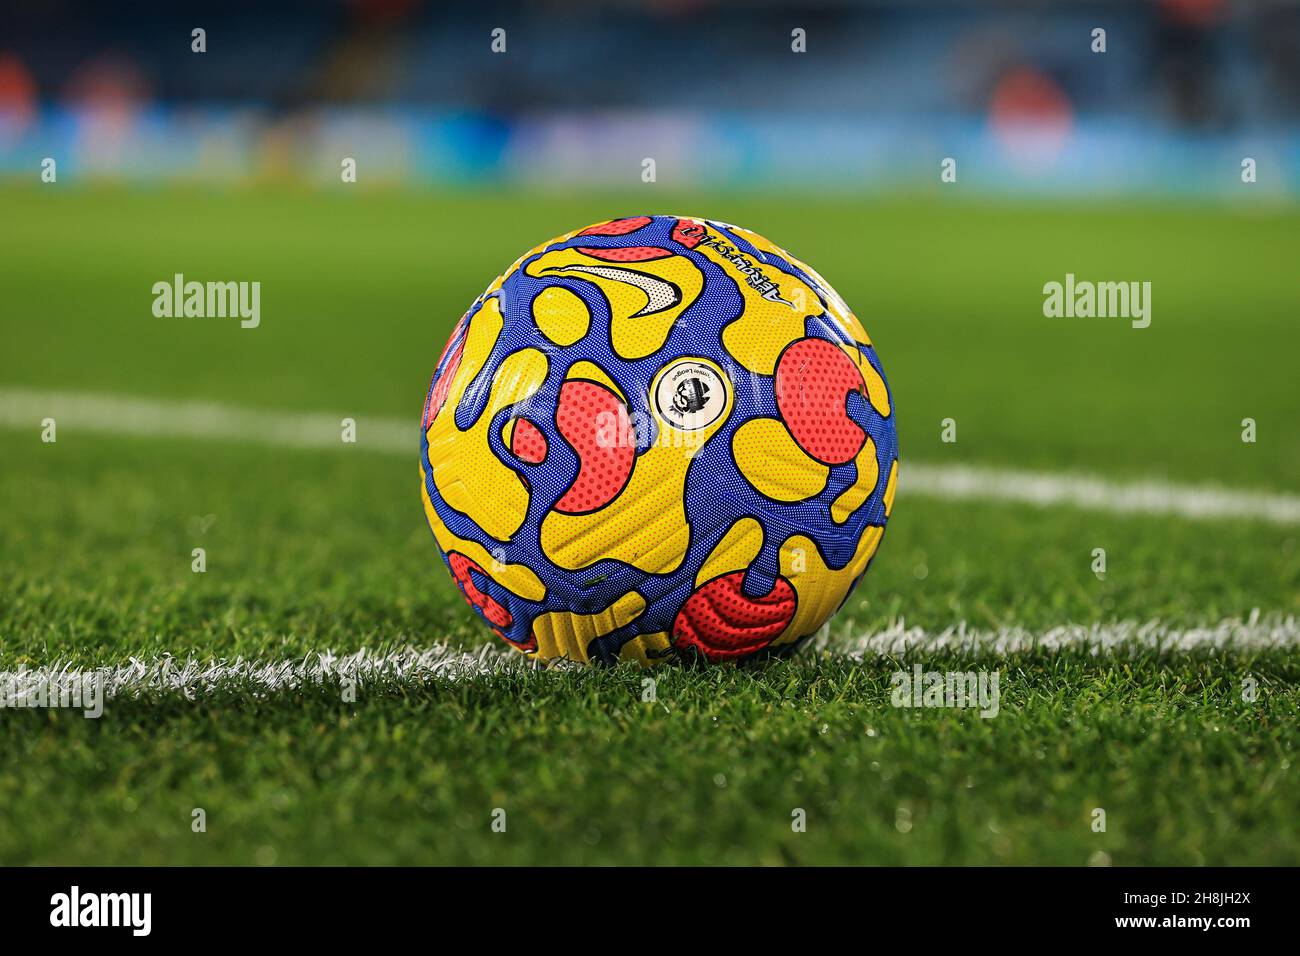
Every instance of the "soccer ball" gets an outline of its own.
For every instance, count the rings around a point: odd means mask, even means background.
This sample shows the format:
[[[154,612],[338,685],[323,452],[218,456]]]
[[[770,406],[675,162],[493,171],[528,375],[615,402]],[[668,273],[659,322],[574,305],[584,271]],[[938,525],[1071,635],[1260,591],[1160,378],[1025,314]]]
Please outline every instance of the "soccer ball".
[[[447,568],[472,609],[507,643],[537,660],[656,662],[675,657],[720,662],[788,652],[810,637],[838,610],[865,572],[880,543],[897,487],[897,441],[891,397],[878,359],[862,324],[814,270],[752,231],[717,221],[673,216],[640,216],[609,221],[560,236],[521,257],[486,289],[460,319],[436,366],[423,408],[421,466],[424,510]]]

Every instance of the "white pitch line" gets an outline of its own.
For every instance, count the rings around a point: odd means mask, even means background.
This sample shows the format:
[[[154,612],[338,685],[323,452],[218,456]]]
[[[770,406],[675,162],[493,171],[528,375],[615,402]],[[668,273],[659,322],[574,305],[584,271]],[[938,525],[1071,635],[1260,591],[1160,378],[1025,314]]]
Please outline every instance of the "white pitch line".
[[[1284,525],[1300,524],[1300,496],[1208,485],[1192,485],[1160,481],[1116,481],[1079,473],[1044,473],[980,466],[919,464],[900,463],[899,494],[906,492],[954,500],[975,499],[1011,501],[1041,507],[1064,505],[1123,514],[1163,514],[1192,519],[1248,518]]]
[[[0,388],[0,426],[30,429],[39,435],[44,418],[54,419],[60,441],[82,432],[225,441],[297,448],[361,449],[417,456],[419,448],[418,415],[409,422],[360,415],[280,412],[208,402],[169,401],[109,394],[53,392]],[[343,444],[341,421],[348,416],[357,422],[357,444]]]
[[[833,654],[866,659],[947,650],[998,656],[1026,651],[1055,651],[1083,647],[1094,655],[1116,651],[1147,650],[1175,653],[1204,649],[1251,649],[1300,647],[1300,620],[1292,616],[1261,615],[1257,608],[1247,619],[1229,618],[1216,623],[1177,628],[1156,620],[1085,624],[1064,624],[1037,631],[1015,626],[994,630],[971,627],[964,621],[940,631],[930,631],[898,621],[881,631],[861,636],[838,635],[832,620],[828,635],[819,635],[818,645]]]
[[[170,656],[98,668],[80,669],[59,665],[0,672],[0,717],[6,707],[38,706],[32,701],[56,699],[61,689],[74,690],[98,682],[100,700],[157,693],[195,699],[220,690],[245,691],[260,697],[283,694],[325,682],[351,680],[362,690],[369,684],[415,686],[439,679],[455,681],[531,668],[526,658],[502,645],[486,644],[471,652],[443,645],[378,654],[364,650],[338,657],[329,652],[280,661],[175,659]],[[994,658],[1025,651],[1058,651],[1081,648],[1095,655],[1155,651],[1171,655],[1205,648],[1251,650],[1300,647],[1300,621],[1291,616],[1261,616],[1257,611],[1246,619],[1231,619],[1194,627],[1172,627],[1157,621],[1083,625],[1063,625],[1039,631],[1016,628],[993,630],[973,628],[964,623],[936,632],[898,622],[882,631],[862,636],[822,638],[816,649],[839,658],[866,661],[887,657],[917,657],[931,652],[958,651],[980,658]]]
[[[106,394],[50,392],[0,387],[0,427],[27,429],[38,436],[44,418],[54,418],[62,441],[82,432],[232,441],[287,447],[368,451],[415,456],[420,443],[415,414],[409,421],[366,415],[278,412],[206,402],[174,402]],[[1300,525],[1300,495],[1161,481],[1125,481],[1072,472],[1036,472],[988,466],[922,463],[905,460],[900,464],[899,495],[961,500],[1007,501],[1041,507],[1062,505],[1112,513],[1170,515],[1190,519],[1254,519],[1279,525]],[[356,420],[356,444],[343,444],[340,424],[346,416]]]
[[[359,687],[381,681],[411,686],[439,677],[453,680],[494,673],[526,664],[521,655],[502,646],[485,645],[471,652],[438,644],[425,650],[406,650],[378,655],[364,649],[341,657],[327,651],[302,658],[267,662],[237,658],[231,661],[190,658],[179,662],[169,654],[145,661],[133,657],[125,664],[80,670],[65,664],[0,672],[0,714],[5,707],[22,707],[42,694],[53,700],[60,688],[86,687],[95,682],[104,699],[155,692],[194,699],[221,689],[249,690],[260,696],[285,693],[327,681],[352,681]]]

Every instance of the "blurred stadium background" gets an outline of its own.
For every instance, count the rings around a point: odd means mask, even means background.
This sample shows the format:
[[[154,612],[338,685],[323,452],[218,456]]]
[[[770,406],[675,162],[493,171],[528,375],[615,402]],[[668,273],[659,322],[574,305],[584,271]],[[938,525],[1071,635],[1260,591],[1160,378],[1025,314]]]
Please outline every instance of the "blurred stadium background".
[[[45,155],[59,155],[61,173],[141,181],[338,180],[340,155],[357,159],[361,183],[637,184],[645,156],[656,159],[658,180],[685,188],[719,184],[883,191],[937,189],[939,159],[960,156],[959,180],[967,190],[1020,195],[1221,195],[1240,188],[1240,159],[1254,157],[1262,173],[1250,199],[1292,200],[1300,190],[1300,5],[1291,2],[1229,3],[1224,0],[1164,0],[1148,3],[890,3],[832,0],[793,6],[759,2],[737,6],[703,0],[450,5],[403,0],[260,4],[132,3],[129,14],[113,6],[55,2],[7,6],[0,16],[0,176],[30,176]],[[794,28],[807,30],[807,54],[791,55]],[[190,31],[205,29],[207,52],[191,53]],[[506,54],[492,53],[490,33],[505,28]],[[1106,53],[1092,53],[1091,31],[1106,29]]]

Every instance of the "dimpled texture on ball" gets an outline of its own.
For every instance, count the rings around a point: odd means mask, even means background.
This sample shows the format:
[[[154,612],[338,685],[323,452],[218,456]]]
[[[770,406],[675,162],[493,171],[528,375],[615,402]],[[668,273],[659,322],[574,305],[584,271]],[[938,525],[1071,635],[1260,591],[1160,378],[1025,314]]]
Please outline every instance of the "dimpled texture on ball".
[[[607,221],[557,238],[522,256],[475,301],[456,326],[433,372],[422,418],[421,477],[426,517],[448,570],[470,607],[505,642],[534,659],[653,664],[674,658],[719,662],[790,652],[814,633],[843,605],[876,554],[895,496],[898,451],[892,399],[879,361],[863,326],[833,289],[813,270],[756,233],[718,221],[678,216],[640,216]]]

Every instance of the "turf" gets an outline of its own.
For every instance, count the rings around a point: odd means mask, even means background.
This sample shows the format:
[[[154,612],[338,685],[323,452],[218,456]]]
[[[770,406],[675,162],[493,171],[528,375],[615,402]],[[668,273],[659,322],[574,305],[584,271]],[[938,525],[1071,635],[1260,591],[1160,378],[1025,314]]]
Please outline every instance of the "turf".
[[[1294,527],[951,502],[908,494],[907,459],[1061,469],[1292,491],[1300,466],[1300,396],[1292,386],[1299,215],[1264,208],[1001,205],[924,198],[884,201],[630,193],[617,196],[355,192],[7,189],[0,243],[7,303],[0,386],[154,396],[415,420],[431,366],[458,314],[491,277],[536,241],[586,222],[645,209],[693,211],[750,225],[814,264],[865,318],[897,395],[904,462],[899,501],[878,561],[835,625],[835,640],[890,624],[1043,627],[1131,619],[1194,624],[1262,611],[1300,615],[1300,560]],[[1299,863],[1295,651],[1241,651],[1180,654],[1024,653],[1009,659],[926,654],[926,669],[999,668],[1003,698],[1000,716],[891,707],[889,677],[904,661],[807,656],[762,667],[657,673],[657,703],[643,703],[639,670],[530,672],[366,687],[352,704],[331,686],[266,698],[236,684],[195,702],[168,695],[112,702],[97,722],[68,711],[0,711],[0,862],[81,863]],[[75,434],[45,445],[30,431],[0,430],[0,667],[112,664],[160,655],[278,659],[315,653],[486,641],[436,560],[418,501],[415,455],[285,450],[239,444]],[[197,279],[261,279],[263,326],[152,317],[150,286],[178,271]],[[1042,317],[1040,288],[1065,275],[1154,282],[1153,326]],[[938,441],[943,417],[958,419],[958,443]],[[1239,441],[1244,416],[1259,421],[1259,443]],[[190,572],[190,548],[207,549],[207,573]],[[1104,580],[1089,571],[1095,547],[1108,550]],[[207,833],[191,832],[192,808],[208,811]],[[1243,678],[1259,681],[1259,700],[1241,700]],[[490,830],[495,807],[508,811],[506,833]],[[1091,830],[1093,808],[1107,810],[1106,833]],[[807,832],[791,831],[793,809],[807,811]]]
[[[491,279],[537,242],[590,222],[645,211],[689,211],[747,225],[814,265],[853,306],[874,338],[897,399],[901,447],[908,456],[1209,480],[1289,490],[1300,471],[1300,447],[1291,424],[1300,419],[1300,392],[1293,387],[1295,264],[1300,248],[1300,214],[1293,207],[997,204],[919,198],[886,202],[845,198],[675,194],[655,190],[592,196],[466,193],[119,190],[9,189],[0,192],[8,226],[0,236],[9,309],[0,383],[119,390],[167,398],[194,397],[264,406],[417,416],[432,367],[455,320]],[[234,321],[153,318],[151,286],[180,272],[196,280],[261,280],[263,322],[256,330],[240,330]],[[1122,320],[1044,318],[1042,286],[1069,273],[1085,278],[1152,281],[1153,325],[1138,331]],[[959,426],[955,446],[940,442],[940,421],[951,416]],[[1243,445],[1240,421],[1249,416],[1258,422],[1259,442]]]
[[[458,684],[395,689],[342,706],[337,688],[267,703],[233,692],[193,703],[168,698],[113,705],[98,722],[58,710],[8,718],[0,755],[13,770],[0,778],[0,794],[9,808],[29,807],[0,832],[0,860],[45,862],[238,863],[1051,863],[1083,865],[1103,854],[1113,863],[1295,863],[1294,745],[1297,666],[1289,656],[1272,654],[1245,661],[1205,660],[1174,667],[1149,659],[1118,663],[1072,657],[1004,662],[1003,713],[988,721],[968,712],[895,709],[888,705],[890,661],[861,665],[804,659],[760,670],[672,671],[660,676],[656,703],[642,703],[641,671],[525,673]],[[1250,705],[1234,700],[1239,676],[1248,671],[1262,680],[1262,700]],[[190,832],[193,808],[207,811],[207,832]],[[1096,807],[1107,811],[1106,833],[1091,829]],[[806,810],[807,832],[792,831],[792,812]],[[506,833],[491,830],[495,809],[506,810]],[[933,658],[926,666],[966,665]]]
[[[420,505],[417,473],[409,460],[351,449],[337,452],[280,451],[235,444],[66,435],[54,446],[0,431],[7,466],[0,475],[0,496],[25,505],[8,515],[0,534],[5,573],[0,583],[5,638],[0,667],[35,666],[57,660],[84,666],[116,663],[131,655],[300,656],[314,651],[422,645],[447,637],[468,644],[490,638],[465,605],[436,556]],[[1192,523],[1162,517],[1105,515],[1070,509],[1026,509],[1018,505],[938,501],[904,496],[886,534],[881,556],[833,625],[837,637],[885,627],[895,619],[936,631],[962,619],[977,627],[1046,628],[1060,623],[1156,618],[1180,626],[1249,615],[1252,609],[1300,615],[1300,557],[1294,528],[1239,522]],[[1091,572],[1093,547],[1108,551],[1104,579]],[[206,549],[206,573],[190,570],[193,547]]]

